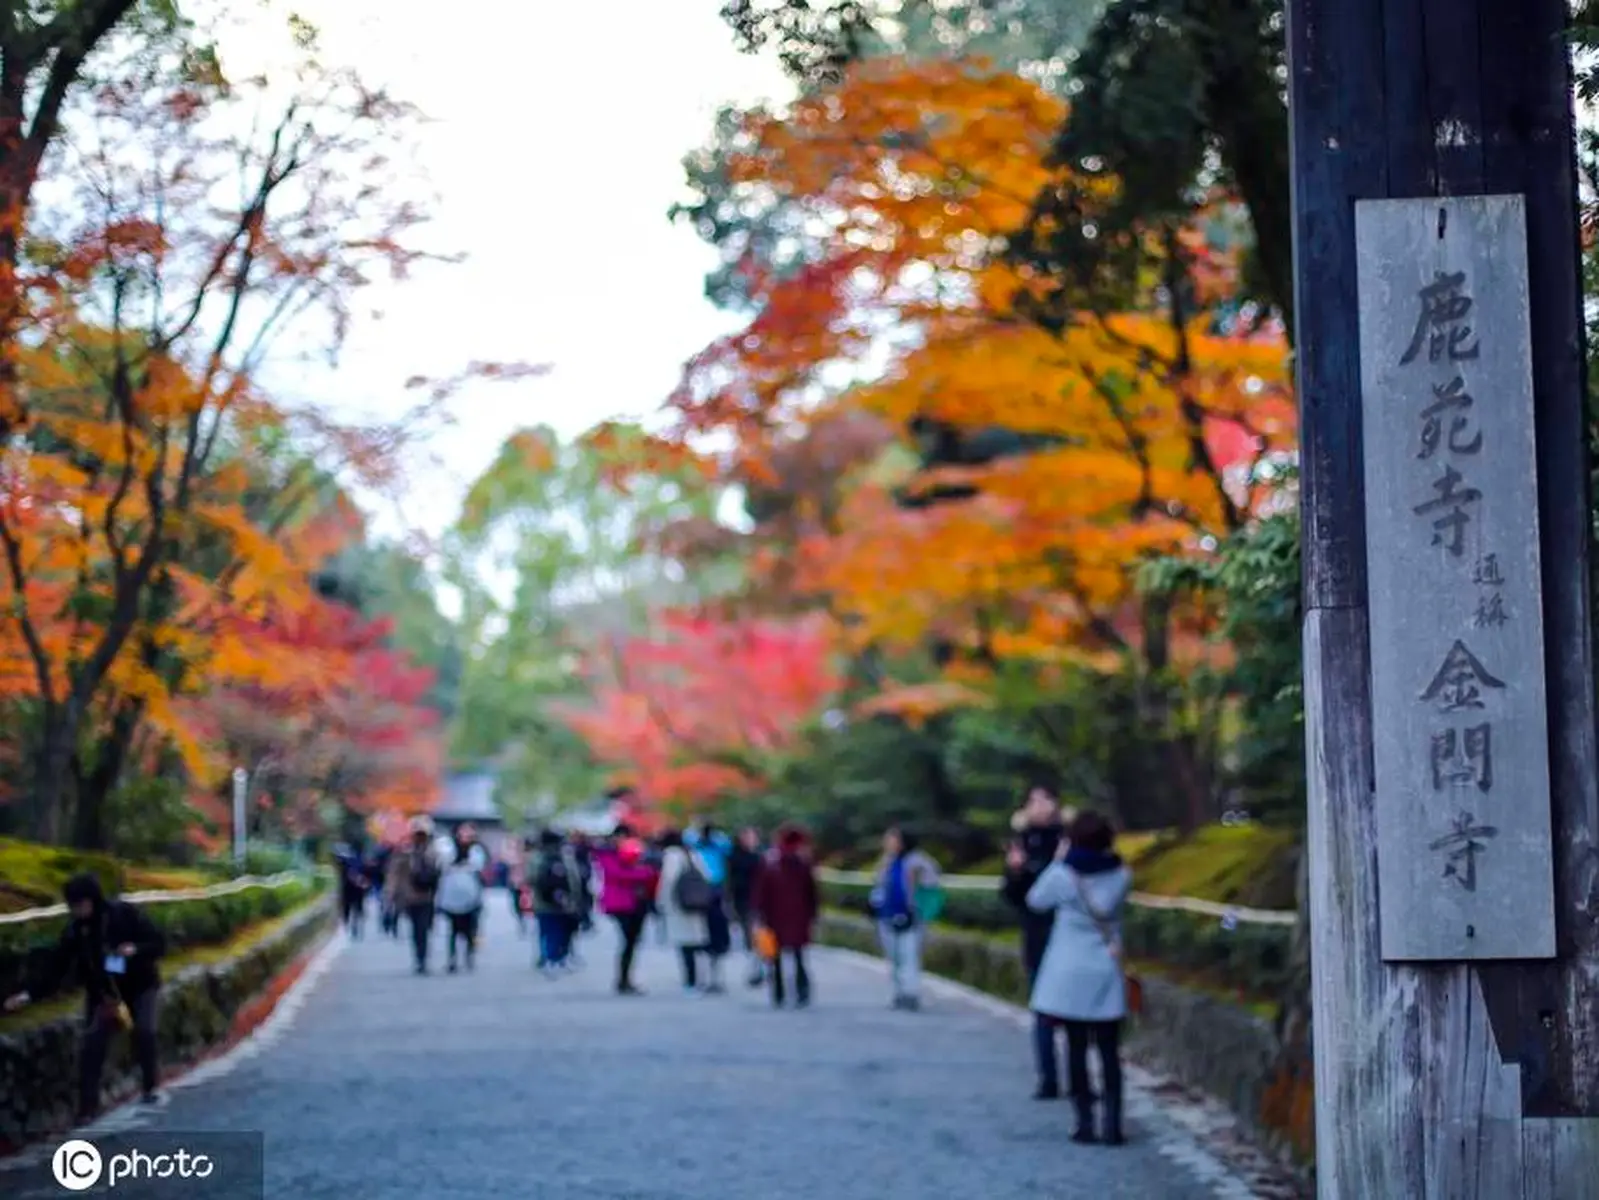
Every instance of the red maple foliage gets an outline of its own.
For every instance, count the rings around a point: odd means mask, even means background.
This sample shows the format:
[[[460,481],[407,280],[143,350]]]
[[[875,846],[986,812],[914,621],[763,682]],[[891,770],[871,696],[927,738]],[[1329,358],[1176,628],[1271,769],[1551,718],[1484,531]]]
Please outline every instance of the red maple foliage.
[[[261,804],[272,810],[287,830],[304,833],[316,825],[320,802],[333,797],[353,811],[367,813],[381,809],[426,810],[435,800],[443,755],[439,714],[425,703],[435,675],[389,645],[393,625],[388,619],[370,620],[342,605],[318,598],[301,610],[276,613],[266,620],[228,619],[249,624],[229,631],[279,669],[248,682],[214,689],[193,702],[189,715],[196,733],[225,747],[233,762],[259,775]],[[200,803],[210,816],[223,817],[219,800]]]
[[[792,746],[839,688],[826,625],[819,621],[718,620],[675,611],[662,616],[651,636],[613,639],[590,657],[593,703],[561,709],[560,716],[586,740],[596,758],[616,769],[618,779],[636,787],[646,807],[659,805],[696,806],[723,796],[747,793],[764,784],[767,761]]]

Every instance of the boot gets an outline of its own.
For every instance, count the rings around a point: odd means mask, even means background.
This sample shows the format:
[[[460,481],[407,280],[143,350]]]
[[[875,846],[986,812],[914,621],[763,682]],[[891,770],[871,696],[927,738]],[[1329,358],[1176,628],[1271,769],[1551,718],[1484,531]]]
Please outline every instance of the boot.
[[[1093,1100],[1084,1096],[1075,1096],[1073,1100],[1076,1114],[1076,1127],[1071,1137],[1072,1142],[1084,1144],[1097,1142],[1094,1127]]]
[[[1106,1145],[1118,1146],[1126,1143],[1122,1126],[1122,1086],[1118,1081],[1113,1084],[1107,1083],[1104,1091],[1103,1128],[1103,1140]]]

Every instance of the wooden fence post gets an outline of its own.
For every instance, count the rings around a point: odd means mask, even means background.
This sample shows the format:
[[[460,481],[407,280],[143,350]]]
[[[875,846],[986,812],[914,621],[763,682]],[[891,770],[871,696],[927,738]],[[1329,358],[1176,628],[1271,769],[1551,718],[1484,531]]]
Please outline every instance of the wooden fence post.
[[[1589,498],[1582,315],[1566,0],[1287,0],[1303,492],[1306,704],[1318,1181],[1321,1196],[1341,1200],[1596,1200],[1599,1196],[1599,825],[1589,583]],[[1374,751],[1412,711],[1373,711],[1373,611],[1368,589],[1367,464],[1363,451],[1362,356],[1369,383],[1379,346],[1361,344],[1359,310],[1384,262],[1357,263],[1357,201],[1482,195],[1521,196],[1525,219],[1525,318],[1517,352],[1530,351],[1531,405],[1521,389],[1476,395],[1478,413],[1501,401],[1533,415],[1543,661],[1515,666],[1546,698],[1547,790],[1520,789],[1493,799],[1514,821],[1501,835],[1537,826],[1549,804],[1553,863],[1509,881],[1492,877],[1493,847],[1483,851],[1482,896],[1465,896],[1461,877],[1434,878],[1422,902],[1405,893],[1418,922],[1497,895],[1552,912],[1552,958],[1529,931],[1525,960],[1494,954],[1397,953],[1398,929],[1385,957],[1378,866],[1437,876],[1438,856],[1392,835],[1404,788],[1433,802],[1428,786],[1391,771],[1379,797]],[[1502,752],[1543,760],[1531,733]],[[1427,553],[1378,541],[1369,554]],[[1455,604],[1459,596],[1416,595],[1416,603]],[[1416,465],[1424,490],[1438,467]],[[1441,341],[1445,359],[1470,344]],[[1380,645],[1378,679],[1392,665]],[[1400,528],[1388,515],[1372,529]],[[1484,358],[1495,352],[1484,327]]]

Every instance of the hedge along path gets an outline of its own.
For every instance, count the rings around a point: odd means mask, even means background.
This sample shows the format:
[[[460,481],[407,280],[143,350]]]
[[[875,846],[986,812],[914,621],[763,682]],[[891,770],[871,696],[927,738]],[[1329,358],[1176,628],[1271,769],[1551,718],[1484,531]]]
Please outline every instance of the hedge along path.
[[[303,903],[285,912],[250,923],[222,942],[161,956],[161,968],[166,982],[170,982],[190,966],[212,966],[243,955],[304,917],[310,907],[319,903],[330,903],[324,895],[314,894]],[[0,1036],[43,1026],[73,1015],[82,1009],[83,1002],[81,988],[73,988],[9,1014],[0,1014]],[[236,1035],[248,1032],[248,1027],[234,1030]]]
[[[154,890],[122,894],[113,898],[143,906],[173,902],[211,899],[258,888],[274,889],[304,879],[304,872],[289,871],[267,876],[243,876],[216,884],[193,888]],[[0,914],[0,926],[50,919],[66,915],[69,909],[63,902],[52,905],[33,908],[11,913]]]
[[[1298,915],[1295,911],[1258,909],[1238,906],[1191,897],[1166,896],[1134,891],[1127,897],[1130,904],[1146,908],[1182,911],[1199,915],[1234,919],[1240,923],[1291,927],[1297,923]],[[940,881],[949,890],[997,892],[1003,882],[999,876],[945,875]],[[852,872],[821,868],[816,872],[821,882],[849,886],[871,886],[875,881],[875,876],[862,872]]]

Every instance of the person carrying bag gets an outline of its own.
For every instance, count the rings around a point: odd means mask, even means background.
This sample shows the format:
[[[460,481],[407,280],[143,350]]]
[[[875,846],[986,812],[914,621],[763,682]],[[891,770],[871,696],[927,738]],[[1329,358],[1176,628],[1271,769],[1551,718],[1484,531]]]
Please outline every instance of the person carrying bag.
[[[1130,1000],[1142,990],[1125,973],[1120,928],[1121,913],[1131,889],[1132,874],[1112,848],[1114,837],[1109,821],[1095,812],[1083,811],[1074,820],[1053,861],[1029,890],[1025,901],[1032,911],[1054,914],[1050,937],[1031,992],[1030,1007],[1042,1019],[1035,1023],[1036,1054],[1054,1060],[1056,1026],[1066,1028],[1069,1093],[1076,1110],[1077,1124],[1073,1141],[1122,1144],[1122,1073],[1119,1054],[1121,1024],[1131,1009]],[[1097,1049],[1103,1081],[1103,1127],[1096,1133],[1087,1062],[1090,1043]]]
[[[885,958],[890,962],[893,991],[892,1008],[913,1012],[920,1008],[921,960],[925,924],[942,909],[942,892],[937,865],[920,849],[915,835],[895,827],[884,832],[884,849],[870,903]]]
[[[104,1063],[112,1036],[131,1031],[139,1067],[143,1103],[158,1103],[157,999],[160,985],[158,961],[165,951],[165,937],[143,912],[128,902],[107,900],[96,877],[85,874],[70,878],[62,889],[70,917],[54,950],[46,955],[29,988],[6,999],[4,1009],[11,1012],[59,990],[71,978],[84,988],[84,1023],[79,1059],[78,1122],[89,1122],[98,1113]]]

